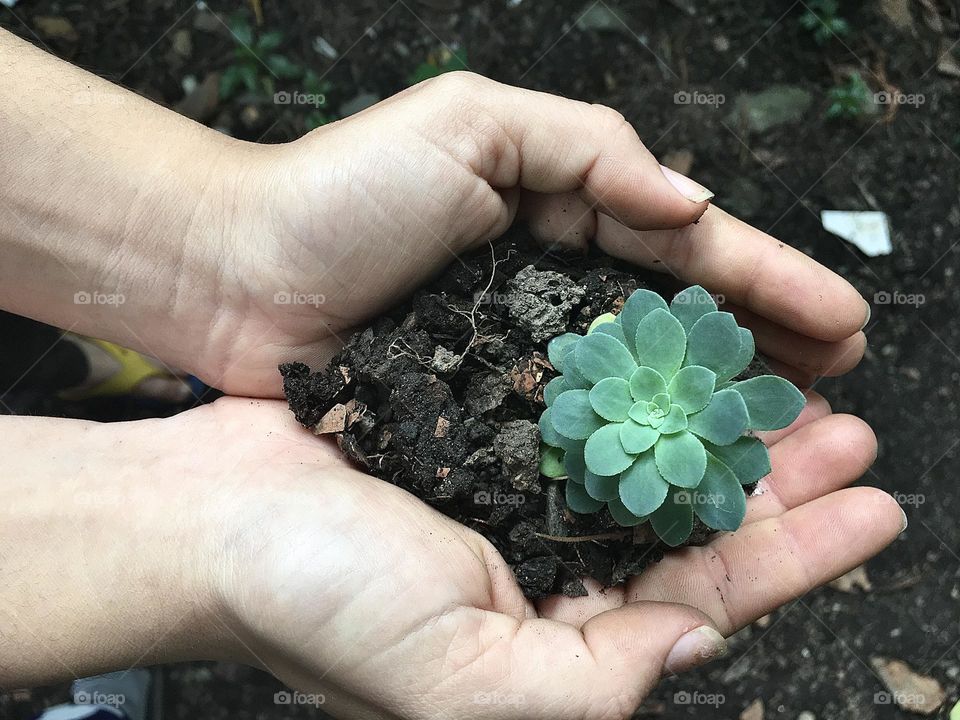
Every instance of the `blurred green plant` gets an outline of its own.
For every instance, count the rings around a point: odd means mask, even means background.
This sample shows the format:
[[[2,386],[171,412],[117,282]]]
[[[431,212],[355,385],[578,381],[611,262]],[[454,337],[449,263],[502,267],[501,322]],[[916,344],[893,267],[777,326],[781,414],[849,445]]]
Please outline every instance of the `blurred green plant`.
[[[834,37],[841,38],[849,34],[850,28],[849,23],[838,15],[839,9],[839,0],[808,0],[805,6],[807,10],[801,15],[800,24],[806,29],[812,32],[815,40],[820,44],[825,44]]]
[[[852,72],[845,83],[832,88],[828,93],[829,104],[824,115],[829,119],[836,119],[855,120],[874,111],[875,110],[874,93],[859,72]]]
[[[425,62],[421,63],[408,77],[409,84],[413,85],[448,72],[466,70],[468,66],[466,48],[448,48],[444,47],[430,54]]]
[[[257,96],[272,96],[276,91],[275,79],[288,80],[303,78],[304,70],[284,55],[278,52],[284,41],[283,32],[273,31],[257,34],[243,18],[234,18],[229,26],[236,45],[233,56],[233,61],[222,74],[220,84],[220,95],[222,99],[228,99],[243,89]]]
[[[595,513],[606,507],[618,525],[632,526],[649,521],[656,535],[671,547],[687,542],[696,517],[713,530],[737,530],[747,510],[743,485],[754,483],[770,472],[769,454],[761,441],[746,432],[776,430],[793,423],[805,405],[805,397],[788,380],[767,374],[736,382],[756,353],[752,332],[739,326],[732,314],[719,311],[711,295],[696,285],[678,294],[669,306],[658,293],[638,289],[626,301],[620,314],[598,317],[584,337],[570,332],[550,340],[547,357],[562,374],[548,383],[544,391],[545,410],[539,421],[542,442],[540,471],[550,478],[566,477],[566,502],[575,513]]]

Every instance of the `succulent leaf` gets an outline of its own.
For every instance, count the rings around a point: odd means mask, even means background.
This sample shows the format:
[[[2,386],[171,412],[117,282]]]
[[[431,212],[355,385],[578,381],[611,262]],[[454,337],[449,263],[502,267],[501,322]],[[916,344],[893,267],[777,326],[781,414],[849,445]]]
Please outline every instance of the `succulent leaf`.
[[[551,408],[551,422],[558,433],[568,438],[576,440],[585,440],[605,424],[604,419],[595,413],[589,399],[590,391],[583,389],[566,390],[558,396]]]
[[[631,454],[639,454],[649,449],[657,442],[661,435],[660,431],[649,426],[640,424],[630,418],[620,426],[620,441],[625,451]]]
[[[566,477],[566,471],[563,462],[564,451],[557,447],[545,446],[541,448],[541,458],[539,468],[539,472],[546,477],[555,478]]]
[[[561,375],[550,380],[544,387],[543,395],[545,404],[549,408],[553,403],[558,395],[569,389],[575,389],[568,385],[565,377]]]
[[[717,445],[726,445],[732,443],[744,433],[749,423],[747,407],[741,396],[734,389],[726,389],[715,393],[707,406],[702,411],[689,415],[689,430],[696,435]]]
[[[748,328],[740,327],[739,332],[741,340],[741,345],[735,365],[735,370],[729,377],[734,377],[740,374],[749,366],[755,355],[755,341],[752,333]]]
[[[569,508],[575,512],[583,514],[588,514],[596,512],[604,506],[604,502],[596,500],[588,495],[583,485],[573,482],[567,481],[565,491],[566,501]]]
[[[725,312],[710,312],[698,319],[691,329],[686,351],[685,365],[700,365],[713,371],[722,382],[735,374],[741,346],[739,328],[733,315]]]
[[[538,423],[541,439],[548,445],[555,447],[562,447],[563,440],[560,435],[556,430],[551,419],[552,412],[551,408],[547,408],[539,419]]]
[[[645,452],[637,458],[631,467],[620,474],[619,485],[619,492],[620,498],[627,510],[635,516],[646,516],[653,512],[662,505],[670,487],[666,480],[662,477],[658,469],[652,452]]]
[[[563,359],[572,348],[581,336],[574,333],[565,333],[550,340],[547,346],[548,359],[555,369],[560,370]]]
[[[584,449],[583,444],[565,449],[563,460],[564,468],[568,477],[574,482],[582,485],[585,481],[586,466],[584,459]]]
[[[651,525],[658,536],[666,544],[672,547],[676,547],[687,541],[692,531],[693,525],[693,509],[691,504],[683,491],[672,488],[664,502],[650,517]]]
[[[701,482],[706,466],[706,452],[700,440],[688,431],[682,431],[671,435],[662,435],[654,447],[656,463],[661,475],[671,484],[684,488],[695,488]]]
[[[648,314],[657,309],[668,310],[667,302],[658,294],[645,289],[639,289],[630,295],[630,297],[626,300],[619,316],[626,338],[634,341],[637,336],[637,329],[640,323]]]
[[[615,521],[620,525],[624,527],[632,527],[640,524],[646,521],[647,517],[638,517],[631,513],[619,499],[608,501],[607,506],[608,510]]]
[[[667,388],[667,384],[663,376],[658,372],[652,368],[643,366],[638,368],[630,377],[630,389],[634,400],[647,402],[652,400],[656,395],[666,392]]]
[[[745,436],[728,445],[722,446],[705,443],[706,450],[722,462],[733,471],[741,484],[750,484],[758,481],[771,472],[769,453],[765,445],[757,438]]]
[[[607,324],[616,323],[617,316],[612,313],[605,313],[593,319],[588,329],[588,334],[595,332],[603,325]]]
[[[592,498],[606,502],[616,499],[619,495],[619,475],[609,476],[600,476],[593,473],[588,470],[585,475],[585,481],[584,486],[587,492]]]
[[[640,365],[652,368],[666,379],[671,379],[683,362],[687,343],[687,339],[682,326],[678,320],[665,309],[656,309],[643,318],[638,326],[636,334],[637,357]]]
[[[598,429],[587,439],[584,450],[584,457],[587,469],[596,474],[606,476],[617,475],[631,465],[636,455],[627,453],[620,441],[620,435],[621,423],[611,423]]]
[[[716,380],[716,374],[707,368],[696,365],[689,365],[680,369],[671,381],[667,389],[672,402],[678,404],[683,410],[688,415],[702,410],[708,404],[714,391]]]
[[[701,286],[691,286],[676,295],[670,305],[670,311],[681,323],[684,329],[688,334],[698,319],[709,312],[716,312],[718,308],[712,296]]]
[[[618,322],[610,322],[599,325],[594,332],[610,335],[615,338],[630,350],[631,354],[636,360],[636,354],[635,343],[628,341],[624,332],[622,325]]]
[[[764,375],[732,384],[731,389],[740,394],[745,402],[749,417],[749,426],[751,430],[765,431],[782,429],[791,424],[799,415],[805,405],[805,397],[792,383],[778,376]]]
[[[628,381],[620,377],[607,377],[597,383],[589,392],[589,400],[595,412],[607,421],[614,422],[624,422],[628,417],[628,412],[634,403]]]
[[[627,347],[611,335],[600,333],[595,333],[586,336],[578,342],[575,349],[577,366],[582,376],[593,383],[597,383],[605,378],[618,377],[628,380],[637,369],[637,364]]]
[[[587,379],[583,377],[577,365],[575,351],[572,349],[566,353],[561,362],[562,370],[562,374],[569,387],[579,389],[588,389],[593,385]]]
[[[698,517],[708,526],[714,529],[731,531],[739,528],[745,516],[746,508],[746,501],[744,493],[734,473],[723,463],[708,452],[705,474],[699,486],[692,494],[693,508]]]
[[[688,422],[687,415],[680,406],[672,403],[657,430],[663,435],[679,432],[688,428]]]

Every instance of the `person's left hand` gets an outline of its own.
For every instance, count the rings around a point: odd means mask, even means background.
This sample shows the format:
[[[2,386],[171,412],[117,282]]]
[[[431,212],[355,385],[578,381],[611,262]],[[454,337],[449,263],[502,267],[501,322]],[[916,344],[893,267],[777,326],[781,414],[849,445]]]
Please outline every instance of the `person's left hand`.
[[[229,227],[250,241],[231,240],[222,252],[220,304],[204,324],[209,341],[203,367],[194,369],[208,382],[232,394],[276,396],[281,392],[277,364],[298,359],[316,367],[326,361],[350,331],[398,301],[459,254],[500,236],[517,217],[526,220],[540,241],[582,247],[594,240],[607,252],[724,295],[731,310],[754,331],[758,348],[783,364],[775,368],[803,385],[817,375],[839,375],[858,363],[864,351],[868,305],[848,282],[791,248],[708,204],[711,193],[683,176],[661,168],[623,116],[608,108],[506,86],[472,74],[454,73],[420,84],[353,117],[316,130],[297,142],[240,153],[241,164],[225,163],[238,194],[228,207]]]

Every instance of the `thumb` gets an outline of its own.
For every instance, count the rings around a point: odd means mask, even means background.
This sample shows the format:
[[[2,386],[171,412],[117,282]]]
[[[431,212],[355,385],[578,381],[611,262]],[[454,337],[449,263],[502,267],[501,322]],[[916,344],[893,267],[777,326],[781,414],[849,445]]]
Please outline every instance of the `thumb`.
[[[468,73],[450,73],[419,86],[422,93],[432,93],[434,102],[422,103],[424,124],[431,128],[437,142],[496,189],[520,186],[529,191],[550,194],[576,192],[584,202],[635,230],[678,228],[694,222],[705,211],[713,193],[682,175],[661,166],[623,116],[610,108],[510,86]]]
[[[523,711],[523,718],[559,720],[563,718],[629,719],[664,673],[678,672],[693,668],[725,654],[728,646],[709,617],[687,605],[656,602],[635,602],[601,613],[590,620],[579,630],[569,624],[543,619],[528,619],[521,622],[509,641],[508,656],[501,661],[475,664],[487,677],[471,677],[471,685],[514,701]],[[516,717],[516,708],[504,707],[503,713],[483,717]],[[497,623],[489,623],[488,629],[495,632]],[[510,668],[506,678],[503,668]]]

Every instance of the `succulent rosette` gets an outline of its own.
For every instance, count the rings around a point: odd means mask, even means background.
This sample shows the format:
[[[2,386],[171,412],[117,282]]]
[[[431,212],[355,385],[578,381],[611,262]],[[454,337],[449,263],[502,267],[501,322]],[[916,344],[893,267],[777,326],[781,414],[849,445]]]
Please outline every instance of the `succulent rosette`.
[[[617,524],[630,527],[648,520],[658,537],[672,547],[684,543],[692,532],[695,516],[715,530],[737,530],[747,510],[743,485],[754,483],[770,472],[769,451],[751,432],[784,428],[798,418],[806,399],[793,384],[771,374],[735,381],[753,359],[755,350],[752,332],[739,326],[732,314],[719,311],[711,295],[696,285],[678,293],[669,306],[659,294],[639,289],[627,299],[620,314],[597,317],[586,336],[566,332],[548,343],[548,358],[560,375],[548,382],[543,393],[547,407],[539,421],[542,440],[541,473],[551,477],[566,477],[566,501],[573,512],[594,513],[606,506]]]

